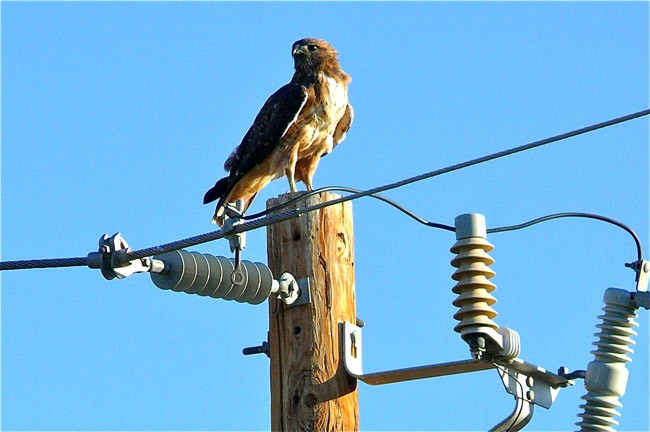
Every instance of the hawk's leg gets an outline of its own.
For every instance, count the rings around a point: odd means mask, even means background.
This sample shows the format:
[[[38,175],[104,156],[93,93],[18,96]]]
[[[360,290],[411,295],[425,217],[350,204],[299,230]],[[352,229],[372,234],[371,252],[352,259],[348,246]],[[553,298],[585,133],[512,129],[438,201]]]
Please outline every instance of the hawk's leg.
[[[297,179],[301,181],[305,184],[308,191],[313,191],[313,185],[312,180],[320,160],[320,155],[316,155],[311,157],[300,160],[296,165],[296,169]]]
[[[292,172],[291,174],[287,173],[287,177],[289,182],[290,192],[297,192],[297,189],[295,181]]]
[[[297,192],[297,189],[295,179],[295,164],[291,164],[286,168],[285,169],[285,174],[288,180],[290,189],[290,192]]]
[[[298,146],[296,145],[292,150],[289,159],[288,163],[285,169],[285,174],[289,182],[290,192],[297,192],[296,182],[295,178],[297,161],[298,157]]]

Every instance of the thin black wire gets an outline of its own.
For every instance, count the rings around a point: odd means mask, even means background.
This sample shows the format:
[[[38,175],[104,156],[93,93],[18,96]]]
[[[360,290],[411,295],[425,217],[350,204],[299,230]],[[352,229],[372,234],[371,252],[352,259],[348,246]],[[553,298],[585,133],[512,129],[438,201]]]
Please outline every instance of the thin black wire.
[[[635,243],[638,261],[643,258],[642,247],[641,242],[638,236],[631,228],[619,221],[605,216],[595,214],[579,212],[564,212],[544,216],[520,224],[508,226],[492,228],[486,230],[488,234],[513,231],[529,227],[550,220],[562,218],[588,218],[603,221],[614,225],[623,229],[631,235]],[[401,205],[381,195],[373,194],[368,196],[378,199],[387,203],[410,217],[416,221],[426,226],[445,230],[455,232],[455,227],[435,222],[429,221],[415,214]],[[284,208],[309,196],[327,191],[341,191],[359,193],[358,189],[336,186],[324,187],[304,194],[272,208],[271,210],[275,210]],[[248,217],[255,218],[268,212],[261,212]]]
[[[588,218],[603,221],[614,225],[626,231],[633,237],[636,247],[638,260],[643,260],[643,255],[641,242],[638,236],[631,228],[617,220],[607,217],[595,214],[575,212],[565,212],[563,213],[558,213],[545,216],[528,221],[521,224],[488,229],[487,228],[487,233],[497,233],[517,230],[529,227],[536,224],[555,219],[564,218]]]
[[[541,140],[495,153],[392,183],[363,191],[353,193],[347,196],[324,202],[300,209],[291,210],[240,224],[227,231],[221,230],[211,232],[165,244],[128,253],[129,259],[138,259],[173,251],[179,249],[188,247],[223,238],[227,235],[244,232],[287,220],[308,212],[367,196],[376,196],[378,193],[397,188],[416,182],[517,153],[573,137],[641,117],[650,114],[650,109],[648,109],[589,126]],[[0,262],[0,271],[35,268],[64,267],[83,266],[87,265],[87,258],[79,258],[9,261]],[[430,223],[437,228],[446,229],[451,227],[440,224]],[[640,252],[640,243],[634,233],[638,251]],[[268,214],[276,209],[268,209],[263,214]],[[385,202],[394,205],[390,200],[382,197]],[[422,223],[429,224],[419,218],[413,218]],[[414,216],[411,212],[404,213]],[[401,210],[400,206],[395,207]]]
[[[353,193],[361,193],[363,190],[342,186],[329,186],[306,192],[295,198],[264,211],[251,215],[242,217],[246,220],[255,219],[264,216],[272,212],[277,211],[290,206],[295,203],[305,199],[311,196],[319,194],[323,192],[334,191]],[[429,227],[437,228],[453,232],[456,229],[452,226],[426,220],[420,217],[400,204],[382,195],[376,194],[372,194],[367,197],[375,198],[388,204],[420,223]]]

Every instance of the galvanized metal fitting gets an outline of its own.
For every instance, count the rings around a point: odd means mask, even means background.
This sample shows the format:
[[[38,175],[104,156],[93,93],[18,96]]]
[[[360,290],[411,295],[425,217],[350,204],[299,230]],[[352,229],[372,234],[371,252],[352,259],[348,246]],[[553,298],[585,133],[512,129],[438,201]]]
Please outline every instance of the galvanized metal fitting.
[[[241,252],[246,248],[246,232],[233,232],[236,226],[243,223],[243,212],[244,204],[243,200],[239,199],[233,204],[227,203],[225,207],[224,222],[222,229],[228,233],[223,236],[228,239],[231,252],[234,252],[234,270],[230,276],[232,284],[241,284],[245,278],[241,266]]]
[[[160,261],[150,258],[131,259],[129,255],[131,249],[126,241],[119,232],[110,237],[106,234],[100,237],[98,252],[93,252],[87,255],[88,268],[92,268],[101,269],[102,274],[108,281],[116,278],[123,279],[135,273],[148,272],[161,272],[164,268],[164,264]]]
[[[626,263],[625,266],[630,268],[635,271],[636,275],[635,282],[636,280],[636,292],[647,292],[650,279],[650,262],[641,259],[634,262]]]

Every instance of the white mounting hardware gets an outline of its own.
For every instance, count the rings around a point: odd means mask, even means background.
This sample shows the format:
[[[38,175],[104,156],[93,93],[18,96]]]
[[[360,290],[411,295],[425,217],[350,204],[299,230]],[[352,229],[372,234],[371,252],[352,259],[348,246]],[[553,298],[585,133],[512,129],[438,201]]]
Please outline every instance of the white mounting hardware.
[[[572,381],[558,375],[551,373],[540,367],[529,364],[517,358],[510,361],[502,361],[497,363],[497,369],[506,391],[514,396],[516,405],[511,414],[499,424],[490,430],[490,432],[513,431],[520,430],[529,423],[532,418],[535,404],[549,410],[561,388],[573,385]]]
[[[560,389],[574,384],[571,380],[557,374],[552,373],[543,368],[528,363],[518,358],[507,361],[498,361],[498,371],[507,392],[518,398],[524,399],[528,401],[544,408],[549,409],[554,401]]]
[[[284,273],[277,282],[277,289],[275,285],[271,292],[289,306],[295,306],[310,303],[311,299],[310,294],[309,278],[302,278],[297,280],[289,273]]]

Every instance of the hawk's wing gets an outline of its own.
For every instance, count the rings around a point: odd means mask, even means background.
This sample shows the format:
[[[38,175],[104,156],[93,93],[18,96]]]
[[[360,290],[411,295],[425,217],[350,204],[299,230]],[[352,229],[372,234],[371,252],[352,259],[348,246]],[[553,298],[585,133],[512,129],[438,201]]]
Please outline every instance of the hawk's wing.
[[[279,89],[269,97],[256,117],[253,123],[242,140],[241,144],[235,148],[223,167],[230,172],[228,176],[218,181],[213,188],[207,191],[204,197],[204,203],[208,203],[218,199],[217,209],[223,205],[227,197],[239,180],[256,166],[262,163],[277,147],[281,139],[290,127],[294,123],[305,104],[308,96],[306,88],[300,84],[289,83]]]
[[[346,134],[350,128],[352,124],[354,117],[354,111],[352,106],[348,102],[344,113],[336,127],[333,135],[333,139],[334,147],[339,143],[345,139]]]

